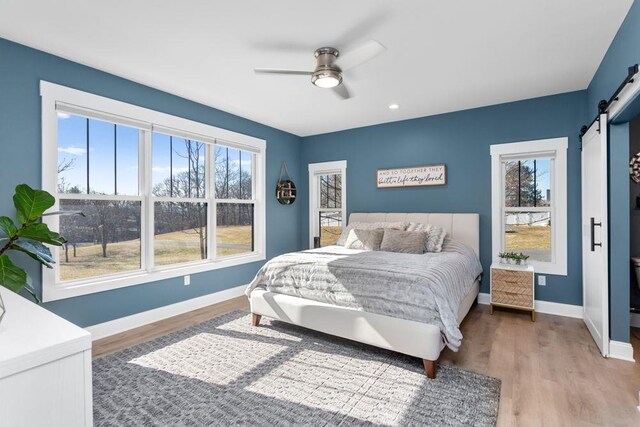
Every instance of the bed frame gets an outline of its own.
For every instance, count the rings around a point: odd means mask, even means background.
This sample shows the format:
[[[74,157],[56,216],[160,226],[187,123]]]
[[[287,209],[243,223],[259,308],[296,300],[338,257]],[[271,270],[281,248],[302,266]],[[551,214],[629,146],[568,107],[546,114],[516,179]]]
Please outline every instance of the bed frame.
[[[250,299],[253,326],[258,326],[262,316],[272,318],[318,331],[416,357],[422,359],[426,375],[430,378],[435,378],[437,361],[445,345],[439,328],[433,325],[371,313],[271,292],[260,288],[252,291]],[[352,213],[349,218],[349,222],[419,222],[437,225],[447,230],[447,237],[457,240],[471,247],[479,255],[479,214],[436,213]],[[477,300],[480,282],[476,281],[460,306],[458,313],[459,324]]]

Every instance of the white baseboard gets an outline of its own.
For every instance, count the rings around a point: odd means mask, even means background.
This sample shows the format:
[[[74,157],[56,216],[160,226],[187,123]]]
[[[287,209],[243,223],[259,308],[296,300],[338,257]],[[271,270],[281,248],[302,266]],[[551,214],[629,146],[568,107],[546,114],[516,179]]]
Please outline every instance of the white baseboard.
[[[631,327],[640,328],[640,313],[631,313],[631,322],[630,320]]]
[[[582,306],[559,303],[537,300],[535,302],[536,312],[574,318],[583,319],[583,308]],[[478,303],[488,305],[490,302],[490,295],[486,293],[480,293],[478,297]]]
[[[633,348],[631,344],[623,342],[615,341],[611,340],[610,342],[609,357],[626,361],[635,362],[633,355]]]
[[[87,327],[84,329],[91,333],[93,341],[113,335],[135,328],[181,314],[238,297],[244,294],[247,285],[243,285],[210,294],[165,306],[135,314]]]

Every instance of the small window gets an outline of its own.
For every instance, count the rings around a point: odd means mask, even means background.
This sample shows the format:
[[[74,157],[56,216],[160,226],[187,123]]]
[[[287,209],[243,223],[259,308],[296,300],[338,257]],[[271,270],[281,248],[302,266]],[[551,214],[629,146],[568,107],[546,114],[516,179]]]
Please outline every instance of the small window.
[[[528,262],[535,266],[537,272],[552,274],[566,274],[566,158],[567,138],[508,144],[492,145],[491,150],[492,157],[493,207],[493,251],[494,259],[502,251],[521,253],[529,256]]]
[[[309,181],[312,189],[310,193],[310,232],[311,236],[310,247],[319,246],[323,247],[333,245],[337,242],[345,222],[346,211],[345,206],[346,196],[343,185],[346,178],[346,160],[336,162],[309,164]]]
[[[327,246],[334,245],[338,239],[342,231],[342,173],[321,175],[318,178],[319,182],[320,208],[318,213],[320,226],[319,228],[320,246]]]

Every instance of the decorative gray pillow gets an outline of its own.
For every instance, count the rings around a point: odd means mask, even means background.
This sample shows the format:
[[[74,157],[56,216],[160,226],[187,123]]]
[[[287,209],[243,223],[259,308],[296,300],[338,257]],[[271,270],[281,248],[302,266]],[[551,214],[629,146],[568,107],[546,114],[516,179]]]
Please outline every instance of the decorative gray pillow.
[[[380,250],[380,246],[384,235],[384,229],[374,229],[370,230],[360,229],[351,229],[348,235],[344,246],[348,249],[352,249],[376,251]]]
[[[407,226],[407,222],[373,222],[369,223],[365,222],[353,222],[344,228],[339,238],[335,244],[344,246],[344,245],[351,229],[357,229],[368,230],[373,229],[385,229],[389,228],[392,229],[405,230]]]
[[[427,233],[429,235],[425,241],[425,252],[441,252],[444,240],[446,236],[446,230],[440,227],[435,226],[431,224],[417,223],[412,222],[408,224],[406,231],[422,231]]]
[[[405,231],[389,229],[385,229],[380,249],[382,251],[403,253],[418,254],[424,253],[425,247],[425,241],[428,235],[426,232],[418,231]]]

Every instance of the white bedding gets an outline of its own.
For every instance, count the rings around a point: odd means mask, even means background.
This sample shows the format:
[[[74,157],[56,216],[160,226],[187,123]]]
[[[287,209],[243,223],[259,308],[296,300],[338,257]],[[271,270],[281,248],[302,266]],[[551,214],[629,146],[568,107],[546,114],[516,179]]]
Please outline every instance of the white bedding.
[[[446,240],[442,252],[416,255],[374,251],[351,250],[340,246],[333,246],[282,255],[271,260],[262,267],[246,290],[248,296],[254,288],[262,287],[274,292],[389,316],[432,324],[439,327],[448,346],[456,351],[461,343],[462,336],[457,324],[457,315],[460,304],[482,271],[479,260],[472,249],[456,241]]]

